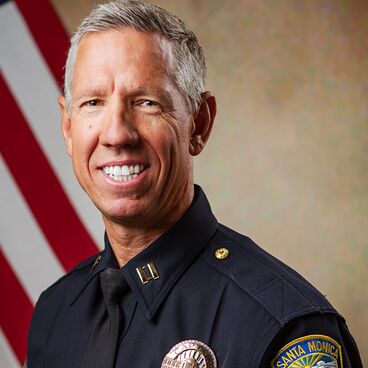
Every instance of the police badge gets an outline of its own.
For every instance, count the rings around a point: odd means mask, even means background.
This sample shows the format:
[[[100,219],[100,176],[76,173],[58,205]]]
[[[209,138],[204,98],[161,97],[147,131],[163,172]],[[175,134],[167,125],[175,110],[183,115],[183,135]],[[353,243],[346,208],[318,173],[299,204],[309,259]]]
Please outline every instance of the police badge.
[[[343,368],[341,347],[335,340],[327,336],[321,335],[308,335],[292,341],[281,349],[271,364],[271,368]]]
[[[170,351],[165,357],[162,363],[161,368],[217,368],[216,358],[212,350],[208,346],[201,342],[196,340],[187,340],[179,343],[173,347]]]

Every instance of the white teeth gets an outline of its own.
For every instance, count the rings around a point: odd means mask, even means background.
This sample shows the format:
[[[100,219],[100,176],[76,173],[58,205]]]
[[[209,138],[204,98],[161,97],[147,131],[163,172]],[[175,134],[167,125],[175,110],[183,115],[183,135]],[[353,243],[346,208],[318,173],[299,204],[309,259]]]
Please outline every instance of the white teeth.
[[[129,175],[130,171],[128,166],[127,165],[123,165],[121,168],[121,175],[125,175],[125,176]]]
[[[108,166],[103,167],[103,169],[104,173],[108,175],[108,176],[116,181],[128,181],[133,179],[137,177],[144,169],[144,165],[136,164],[136,165]]]
[[[122,173],[122,168],[119,166],[114,166],[113,173],[115,176],[121,175]]]

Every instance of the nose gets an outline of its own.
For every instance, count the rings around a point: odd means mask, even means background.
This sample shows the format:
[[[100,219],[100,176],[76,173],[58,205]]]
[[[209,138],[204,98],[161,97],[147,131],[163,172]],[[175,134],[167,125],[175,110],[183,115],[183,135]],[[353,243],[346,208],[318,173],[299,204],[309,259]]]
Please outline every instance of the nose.
[[[107,147],[113,147],[120,148],[126,146],[133,146],[137,144],[139,140],[139,136],[134,119],[131,115],[127,109],[125,109],[122,102],[117,102],[110,105],[104,118],[102,129],[100,133],[100,143]]]

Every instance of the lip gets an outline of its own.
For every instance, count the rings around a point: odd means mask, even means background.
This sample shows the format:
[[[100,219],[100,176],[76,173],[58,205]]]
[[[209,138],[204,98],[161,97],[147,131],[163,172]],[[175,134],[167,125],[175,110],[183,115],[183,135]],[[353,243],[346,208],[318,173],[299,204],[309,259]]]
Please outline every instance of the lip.
[[[129,166],[133,165],[143,165],[145,170],[149,165],[141,161],[133,160],[125,160],[121,161],[110,161],[102,164],[98,166],[99,171],[100,170],[103,170],[104,167],[111,166],[121,166],[125,165]]]

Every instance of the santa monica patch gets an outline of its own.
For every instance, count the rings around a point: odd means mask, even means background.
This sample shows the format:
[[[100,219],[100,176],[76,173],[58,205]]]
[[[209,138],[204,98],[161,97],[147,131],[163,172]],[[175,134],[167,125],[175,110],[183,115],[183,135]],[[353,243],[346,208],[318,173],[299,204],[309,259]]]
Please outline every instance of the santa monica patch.
[[[336,341],[329,337],[322,335],[308,335],[294,340],[282,348],[278,353],[276,357],[271,364],[271,368],[343,368],[341,346]]]

